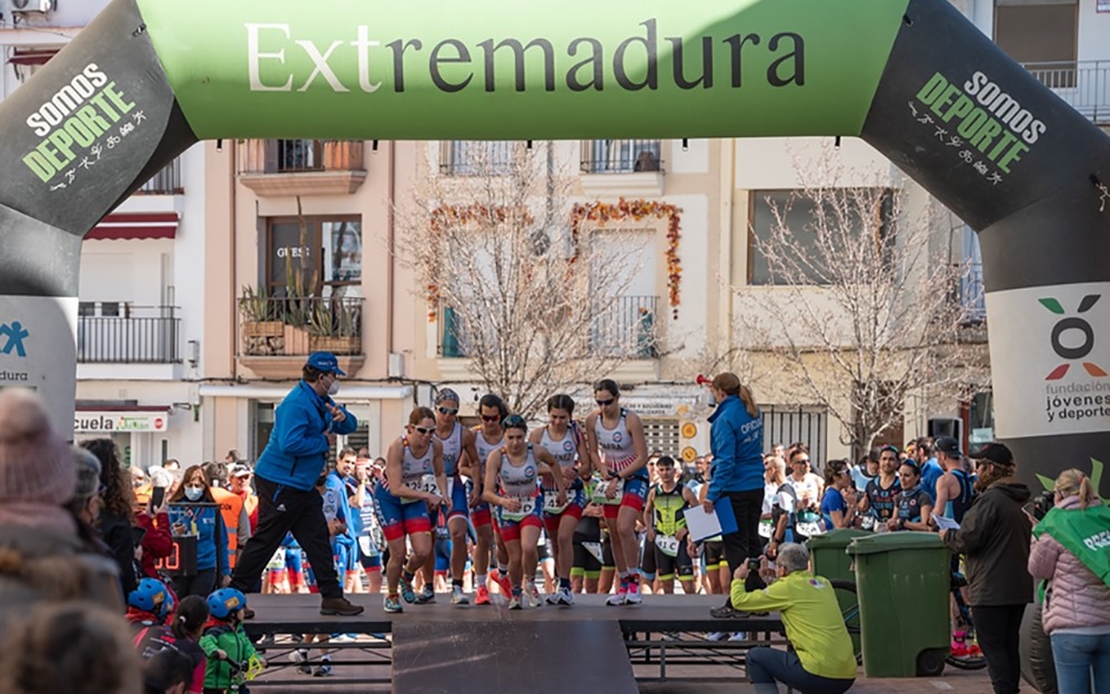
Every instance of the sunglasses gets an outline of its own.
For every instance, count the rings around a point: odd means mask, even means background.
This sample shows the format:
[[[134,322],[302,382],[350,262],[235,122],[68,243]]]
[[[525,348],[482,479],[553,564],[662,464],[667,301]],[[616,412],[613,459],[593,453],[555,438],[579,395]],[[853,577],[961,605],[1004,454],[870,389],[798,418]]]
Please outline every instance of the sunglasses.
[[[481,419],[486,422],[496,422],[500,420],[500,416],[498,415],[488,416],[490,415],[481,415]]]
[[[615,402],[615,398],[612,398],[603,400],[599,399],[595,401],[597,405],[602,407],[610,405]]]
[[[804,458],[802,459],[796,459],[792,461],[792,464],[809,464],[810,460],[808,458]]]
[[[458,408],[449,408],[441,406],[437,408],[440,414],[453,416],[458,414]]]
[[[430,434],[435,431],[435,427],[429,428],[418,426],[414,426],[414,430],[419,433],[425,435]]]

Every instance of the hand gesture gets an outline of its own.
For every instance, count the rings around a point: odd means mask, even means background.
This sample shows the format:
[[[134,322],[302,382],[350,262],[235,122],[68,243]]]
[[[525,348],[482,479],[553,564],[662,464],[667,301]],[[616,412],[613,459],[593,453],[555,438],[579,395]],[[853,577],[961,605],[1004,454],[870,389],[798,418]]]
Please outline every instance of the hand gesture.
[[[228,655],[225,650],[220,649],[216,649],[213,654],[216,658],[218,660],[224,661],[228,660]]]
[[[557,496],[557,503],[560,507],[565,504],[567,500],[567,491],[564,489],[560,490]]]
[[[701,506],[706,513],[715,513],[714,503],[707,499],[701,502]]]
[[[510,498],[506,498],[502,500],[502,506],[507,510],[511,512],[519,512],[522,506],[520,499]]]
[[[616,498],[617,492],[617,483],[619,478],[615,479],[610,479],[608,484],[606,485],[605,496],[607,499],[612,500]]]
[[[334,404],[328,403],[326,406],[332,417],[334,423],[343,423],[346,419],[346,412],[341,408]]]
[[[439,507],[442,504],[446,504],[447,502],[441,495],[433,493],[429,493],[427,501],[430,507],[434,509]]]

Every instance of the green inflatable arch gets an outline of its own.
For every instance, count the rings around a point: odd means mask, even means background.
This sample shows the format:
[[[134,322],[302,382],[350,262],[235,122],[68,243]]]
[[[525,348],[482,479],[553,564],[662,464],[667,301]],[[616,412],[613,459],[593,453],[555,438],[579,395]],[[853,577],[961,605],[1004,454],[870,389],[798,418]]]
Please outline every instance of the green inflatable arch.
[[[74,396],[74,330],[80,241],[84,234],[150,176],[199,139],[259,137],[365,139],[556,139],[838,135],[863,137],[981,233],[998,435],[1012,445],[1026,476],[1107,459],[1110,427],[1110,239],[1109,211],[1110,140],[1007,57],[945,0],[738,0],[690,5],[656,0],[542,3],[410,1],[401,5],[336,0],[306,13],[304,3],[153,0],[116,0],[25,87],[0,104],[0,385],[31,385],[47,396],[58,422],[70,426]]]

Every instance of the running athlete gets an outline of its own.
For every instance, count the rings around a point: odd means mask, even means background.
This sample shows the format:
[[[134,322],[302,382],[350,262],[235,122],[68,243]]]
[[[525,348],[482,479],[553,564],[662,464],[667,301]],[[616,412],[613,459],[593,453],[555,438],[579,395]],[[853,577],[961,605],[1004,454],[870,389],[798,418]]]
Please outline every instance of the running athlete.
[[[475,433],[461,425],[457,419],[461,399],[454,390],[446,388],[439,391],[435,398],[436,437],[442,446],[449,504],[446,510],[447,524],[451,542],[450,569],[452,585],[451,604],[462,606],[469,605],[469,598],[463,591],[463,580],[467,557],[467,536],[469,519],[467,490],[461,475],[473,476],[471,461],[478,460],[478,453],[474,447]],[[432,575],[427,563],[434,563],[434,556],[430,556],[425,566],[425,575]]]
[[[595,397],[598,409],[588,416],[586,422],[587,445],[592,464],[603,476],[604,497],[607,501],[604,509],[620,583],[618,591],[607,599],[606,605],[641,604],[638,570],[640,550],[636,535],[636,523],[642,513],[648,490],[648,478],[646,468],[648,453],[641,420],[638,415],[621,407],[619,401],[619,388],[614,380],[604,379],[595,384]]]
[[[374,500],[375,479],[371,465],[358,465],[356,469],[359,479],[354,498],[353,506],[357,509],[357,514],[360,520],[360,528],[358,536],[359,560],[367,577],[369,593],[377,595],[381,592],[382,572],[381,548],[384,544],[384,539]],[[355,515],[354,508],[351,515]]]
[[[508,416],[508,410],[499,396],[487,393],[479,401],[480,426],[474,433],[474,452],[476,460],[471,459],[471,452],[467,451],[467,465],[470,471],[471,482],[468,487],[471,521],[475,529],[476,539],[473,558],[476,605],[489,605],[490,601],[487,585],[487,575],[494,535],[490,506],[483,498],[483,484],[485,477],[485,467],[491,453],[502,446],[504,435],[501,422]],[[508,597],[511,587],[506,576],[508,557],[502,542],[498,538],[497,547],[498,570],[493,571],[491,578],[498,583],[504,595]]]
[[[547,427],[531,431],[529,442],[547,450],[559,465],[568,491],[564,504],[557,503],[558,491],[551,476],[542,476],[544,520],[546,531],[554,552],[556,574],[559,581],[558,591],[547,596],[547,603],[566,606],[573,604],[570,576],[573,560],[573,543],[575,531],[586,504],[586,500],[582,476],[589,477],[589,457],[584,440],[573,418],[574,400],[567,394],[557,394],[547,401],[549,420]]]
[[[885,532],[889,520],[895,515],[896,499],[901,490],[898,474],[899,462],[899,451],[895,446],[887,445],[880,449],[880,475],[868,482],[864,497],[861,501],[860,511],[864,514],[863,529],[878,532]]]
[[[581,518],[577,524],[573,538],[573,566],[571,571],[572,585],[572,592],[593,594],[599,592],[599,581],[602,570],[602,532],[603,510],[601,506],[591,501],[588,502]],[[587,498],[592,497],[593,489],[592,479],[585,482]]]
[[[654,556],[654,566],[658,573],[661,591],[668,594],[674,593],[674,579],[676,572],[685,594],[694,594],[693,563],[688,551],[686,539],[688,534],[683,513],[686,508],[697,505],[699,501],[692,492],[676,479],[674,458],[662,455],[655,463],[660,482],[649,491],[644,510],[644,521],[648,531],[644,548],[645,562],[650,551]],[[650,583],[656,578],[653,571],[651,577],[645,574],[644,579]]]
[[[558,464],[546,449],[534,446],[526,440],[527,426],[522,416],[512,414],[503,421],[505,445],[491,452],[487,459],[483,497],[485,501],[498,507],[497,517],[500,534],[509,556],[510,610],[522,610],[522,595],[527,594],[531,608],[541,605],[533,582],[538,563],[538,539],[543,526],[540,495],[538,483],[540,474],[551,475],[557,490],[557,500],[561,505],[566,499],[566,485]]]
[[[389,558],[386,569],[387,591],[383,605],[387,613],[403,612],[400,597],[411,604],[417,600],[412,584],[415,574],[432,550],[431,525],[428,507],[448,503],[441,445],[433,436],[435,430],[434,413],[427,407],[416,407],[410,415],[406,435],[394,441],[388,449],[385,476],[375,487],[375,500],[385,538],[388,544]],[[412,553],[406,564],[406,535],[411,545]]]

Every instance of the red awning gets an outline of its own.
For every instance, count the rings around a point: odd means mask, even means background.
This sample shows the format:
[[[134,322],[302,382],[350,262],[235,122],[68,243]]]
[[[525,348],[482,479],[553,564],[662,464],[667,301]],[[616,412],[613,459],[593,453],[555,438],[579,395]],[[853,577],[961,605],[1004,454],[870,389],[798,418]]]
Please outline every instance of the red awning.
[[[13,65],[36,66],[45,64],[58,53],[58,49],[16,49],[12,55],[8,62]]]
[[[85,240],[125,240],[174,238],[179,220],[179,215],[176,211],[162,213],[120,213],[108,215],[91,231],[85,236]]]

